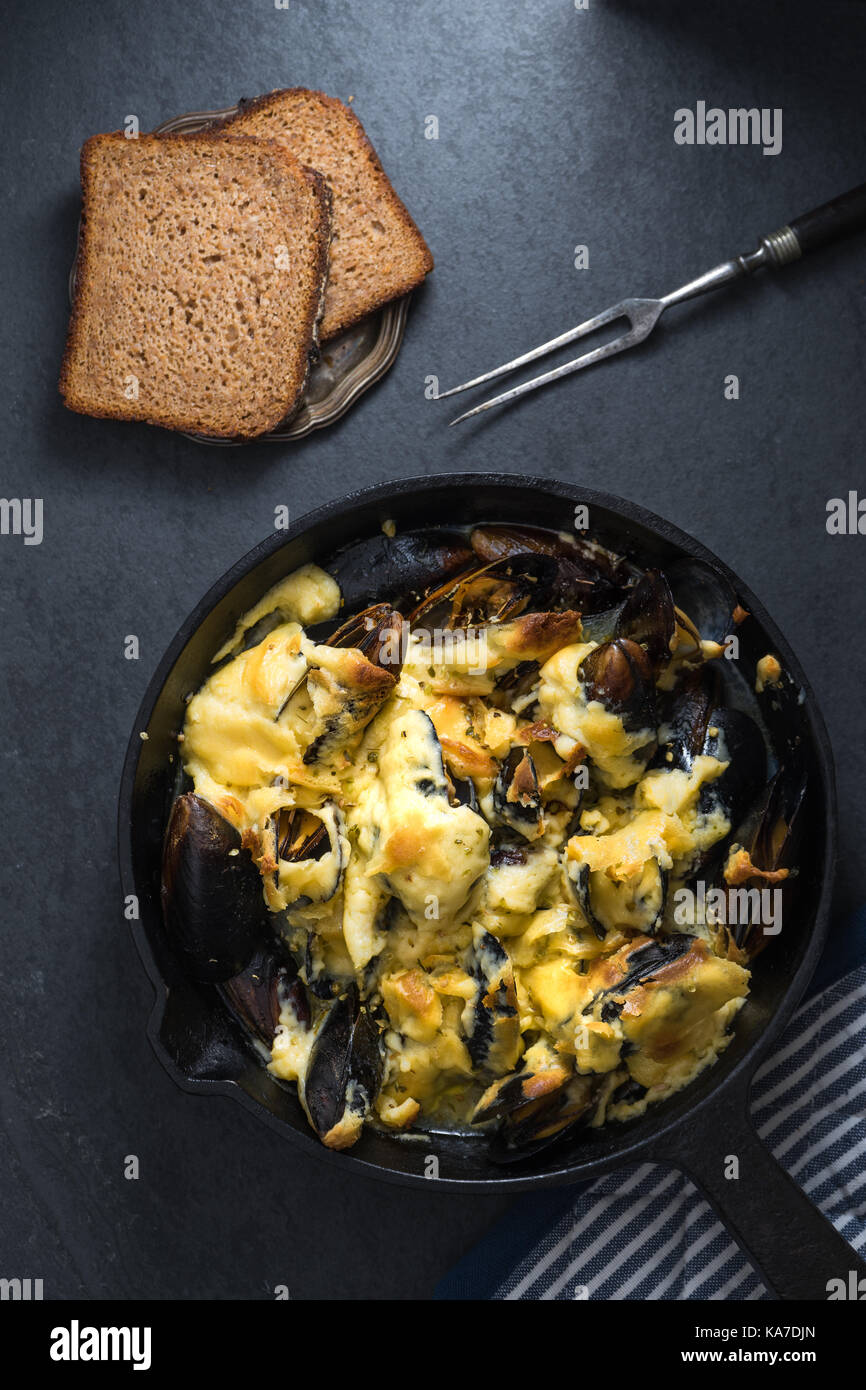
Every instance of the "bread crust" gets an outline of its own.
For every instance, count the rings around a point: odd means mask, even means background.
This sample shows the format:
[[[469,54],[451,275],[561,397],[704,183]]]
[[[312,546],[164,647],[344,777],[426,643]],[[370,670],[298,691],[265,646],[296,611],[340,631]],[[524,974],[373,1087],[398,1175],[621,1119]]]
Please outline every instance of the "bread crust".
[[[324,308],[324,294],[331,230],[331,196],[323,176],[301,164],[281,142],[237,135],[231,137],[233,144],[256,147],[295,178],[300,174],[308,184],[314,196],[319,215],[320,233],[315,255],[315,272],[307,299],[302,336],[307,345],[301,362],[295,363],[287,374],[285,404],[262,413],[255,425],[215,428],[213,422],[190,415],[171,417],[169,412],[157,415],[130,402],[127,407],[120,402],[102,405],[80,391],[74,382],[75,360],[81,347],[97,273],[88,225],[88,213],[97,199],[95,153],[104,143],[127,144],[127,138],[122,131],[93,135],[83,144],[80,159],[82,203],[76,282],[58,388],[68,409],[99,418],[137,421],[190,433],[199,433],[215,439],[253,439],[275,428],[297,411],[312,363],[318,356],[317,327]],[[205,143],[220,149],[226,136],[205,131],[176,134],[138,136],[137,143]]]
[[[405,276],[395,285],[370,298],[367,304],[355,312],[345,312],[322,336],[322,341],[331,340],[368,315],[417,288],[434,268],[433,256],[417,224],[393,187],[360,120],[349,105],[316,89],[294,87],[278,89],[256,98],[240,98],[238,113],[214,123],[211,129],[231,135],[233,126],[247,117],[279,104],[286,98],[311,99],[341,114],[352,126],[361,151],[386,195],[391,209],[419,253],[420,263],[417,273]]]

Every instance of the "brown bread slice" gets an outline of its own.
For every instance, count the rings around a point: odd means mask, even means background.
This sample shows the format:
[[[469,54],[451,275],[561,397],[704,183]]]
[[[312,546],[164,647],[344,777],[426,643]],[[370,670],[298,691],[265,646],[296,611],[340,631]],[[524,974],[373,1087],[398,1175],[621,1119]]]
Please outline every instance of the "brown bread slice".
[[[122,133],[95,135],[84,144],[81,158],[83,209],[77,288],[59,386],[68,407],[82,414],[137,420],[218,437],[254,437],[278,425],[298,404],[304,386],[322,304],[330,229],[329,193],[321,176],[302,167],[281,144],[209,134],[126,139]]]
[[[359,120],[347,105],[322,93],[301,88],[280,90],[242,104],[240,113],[223,121],[219,127],[228,133],[280,140],[301,162],[323,173],[333,194],[333,234],[324,313],[320,329],[321,340],[330,339],[378,307],[418,286],[433,268],[433,258],[415,222],[395,192]]]

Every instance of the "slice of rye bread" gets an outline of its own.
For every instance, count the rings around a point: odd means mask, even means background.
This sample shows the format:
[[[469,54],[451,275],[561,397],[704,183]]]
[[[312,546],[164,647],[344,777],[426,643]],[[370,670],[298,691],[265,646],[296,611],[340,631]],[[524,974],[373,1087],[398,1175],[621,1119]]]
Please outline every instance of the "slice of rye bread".
[[[91,415],[138,420],[210,436],[252,438],[274,428],[294,410],[303,391],[322,309],[330,229],[330,197],[321,175],[302,167],[280,143],[208,133],[128,139],[121,133],[97,135],[85,142],[81,158],[83,210],[76,291],[59,388],[69,409]]]
[[[330,339],[377,308],[417,287],[433,268],[433,258],[415,222],[395,192],[357,116],[343,103],[320,92],[296,88],[276,91],[254,100],[241,102],[239,113],[218,123],[224,133],[278,139],[303,163],[323,173],[333,194],[333,231],[324,315],[319,329],[322,340]]]

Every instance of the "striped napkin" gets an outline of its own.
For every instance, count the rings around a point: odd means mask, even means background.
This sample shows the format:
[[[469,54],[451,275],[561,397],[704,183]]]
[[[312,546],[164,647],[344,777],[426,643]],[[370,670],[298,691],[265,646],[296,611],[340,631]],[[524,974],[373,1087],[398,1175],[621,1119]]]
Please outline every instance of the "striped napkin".
[[[436,1299],[757,1300],[770,1297],[765,1286],[702,1196],[684,1175],[652,1163],[569,1188],[545,1191],[519,1199],[508,1215],[437,1287]],[[862,1256],[866,1249],[866,962],[866,907],[833,933],[807,998],[754,1080],[751,1110],[760,1135],[794,1179]]]

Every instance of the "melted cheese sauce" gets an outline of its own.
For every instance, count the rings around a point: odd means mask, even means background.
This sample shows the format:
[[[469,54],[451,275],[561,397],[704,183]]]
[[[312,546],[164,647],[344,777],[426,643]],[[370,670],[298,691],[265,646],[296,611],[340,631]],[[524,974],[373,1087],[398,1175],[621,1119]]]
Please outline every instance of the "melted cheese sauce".
[[[518,622],[490,626],[481,645],[463,641],[437,648],[411,633],[399,677],[370,663],[361,651],[317,645],[306,637],[305,627],[336,615],[341,601],[336,583],[316,566],[306,566],[272,589],[241,621],[216,659],[223,661],[189,703],[181,744],[186,771],[200,793],[240,830],[262,869],[264,897],[308,984],[321,977],[339,986],[355,978],[381,1022],[386,1071],[373,1118],[393,1130],[415,1125],[465,1125],[486,1086],[522,1065],[540,1092],[570,1076],[600,1075],[608,1079],[594,1123],[629,1117],[686,1084],[728,1044],[730,1024],[748,989],[748,970],[713,955],[708,939],[617,1001],[612,961],[658,926],[675,933],[669,902],[692,862],[730,830],[722,812],[700,797],[728,764],[699,756],[690,771],[647,767],[652,730],[629,730],[597,701],[584,700],[578,666],[595,644],[581,641],[577,616],[544,631]],[[513,748],[525,749],[536,775],[538,816],[504,822],[496,778]],[[275,1076],[303,1082],[314,1036],[284,1007],[269,1063]],[[276,822],[293,811],[321,829],[319,858],[292,862],[282,857]],[[511,703],[496,697],[498,679],[531,657],[540,664],[536,685]],[[275,623],[260,642],[238,650],[263,619]],[[574,773],[581,766],[591,773],[591,790],[581,795]]]

